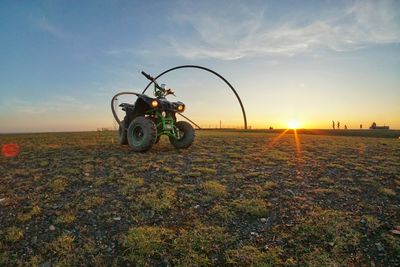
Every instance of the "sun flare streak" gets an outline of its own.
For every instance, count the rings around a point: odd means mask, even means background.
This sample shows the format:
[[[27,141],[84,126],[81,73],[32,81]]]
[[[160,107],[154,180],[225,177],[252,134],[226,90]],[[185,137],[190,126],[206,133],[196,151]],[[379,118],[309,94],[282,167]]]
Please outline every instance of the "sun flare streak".
[[[273,147],[287,132],[288,131],[290,130],[288,129],[286,129],[286,130],[279,134],[279,135],[269,142],[268,147],[269,148]]]
[[[294,131],[294,137],[296,146],[296,150],[298,158],[302,155],[301,154],[300,139],[299,136],[297,132],[297,129],[292,130]]]

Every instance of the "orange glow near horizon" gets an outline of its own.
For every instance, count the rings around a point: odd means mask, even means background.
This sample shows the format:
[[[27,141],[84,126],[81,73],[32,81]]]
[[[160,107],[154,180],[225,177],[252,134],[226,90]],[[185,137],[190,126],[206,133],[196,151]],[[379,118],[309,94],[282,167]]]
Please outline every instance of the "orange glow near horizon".
[[[295,119],[291,119],[288,123],[288,128],[291,129],[298,129],[300,127],[300,123],[299,120]]]

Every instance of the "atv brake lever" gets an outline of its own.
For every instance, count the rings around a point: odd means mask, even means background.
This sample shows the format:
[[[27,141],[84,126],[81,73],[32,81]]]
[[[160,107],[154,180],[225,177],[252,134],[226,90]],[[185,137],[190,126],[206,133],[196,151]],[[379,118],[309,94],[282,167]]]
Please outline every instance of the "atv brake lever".
[[[166,89],[166,95],[169,95],[170,94],[176,97],[176,96],[170,87],[167,91]]]

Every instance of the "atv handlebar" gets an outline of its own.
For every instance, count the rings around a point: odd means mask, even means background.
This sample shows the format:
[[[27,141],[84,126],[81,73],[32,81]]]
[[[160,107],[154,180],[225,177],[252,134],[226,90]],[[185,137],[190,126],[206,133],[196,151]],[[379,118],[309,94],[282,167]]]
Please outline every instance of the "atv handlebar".
[[[149,80],[154,83],[155,87],[160,90],[164,92],[166,90],[160,86],[159,85],[155,79],[156,78],[154,78],[150,75],[146,73],[143,71],[140,73],[143,75]]]
[[[166,96],[170,94],[174,95],[175,97],[174,91],[173,93],[172,89],[168,89],[168,90],[160,86],[159,85],[156,80],[156,79],[152,77],[152,76],[148,74],[143,71],[141,71],[142,76],[143,75],[155,85],[155,92],[156,90],[157,89],[161,91],[162,96]]]
[[[152,77],[148,74],[143,71],[140,73],[145,76],[148,80],[153,81],[154,81],[154,78]]]

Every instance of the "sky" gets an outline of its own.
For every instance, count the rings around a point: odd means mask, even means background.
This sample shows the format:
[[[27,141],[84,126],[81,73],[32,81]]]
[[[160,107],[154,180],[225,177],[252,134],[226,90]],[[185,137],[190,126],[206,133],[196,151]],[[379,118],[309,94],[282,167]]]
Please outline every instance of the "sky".
[[[368,127],[374,120],[378,125],[388,125],[393,129],[400,129],[400,1],[254,1],[56,1],[0,1],[0,133],[14,132],[67,131],[93,130],[114,125],[110,109],[110,100],[115,93],[122,91],[142,92],[148,81],[139,73],[143,70],[155,76],[165,70],[178,65],[193,64],[210,68],[221,74],[235,87],[243,101],[249,125],[253,128],[286,128],[290,120],[299,120],[301,128],[330,128],[333,119],[350,128]],[[194,69],[185,69],[169,73],[159,80],[175,91],[176,96],[168,99],[186,103],[185,114],[203,127],[216,127],[221,119],[223,127],[243,127],[243,120],[239,104],[231,90],[220,80],[209,73]],[[133,98],[120,101],[134,102]]]

